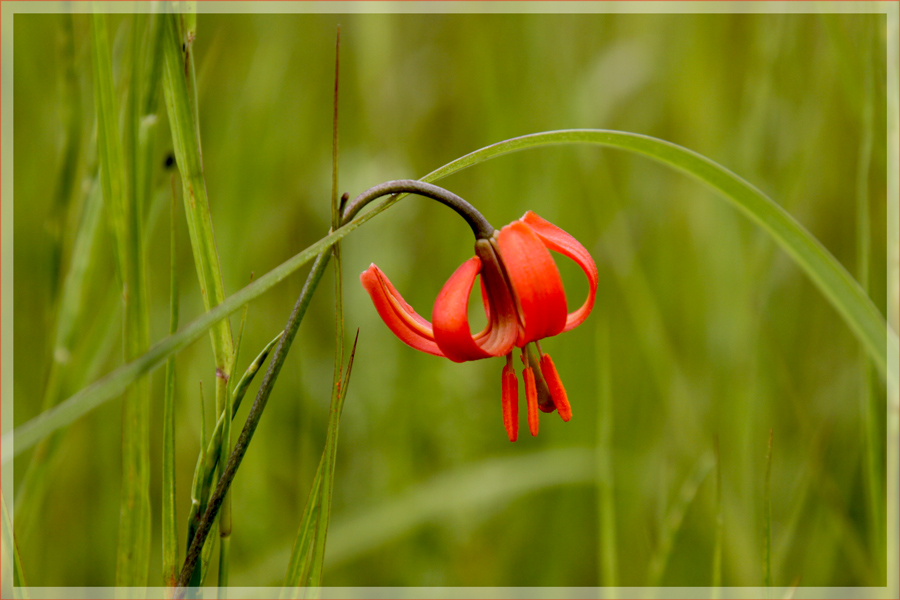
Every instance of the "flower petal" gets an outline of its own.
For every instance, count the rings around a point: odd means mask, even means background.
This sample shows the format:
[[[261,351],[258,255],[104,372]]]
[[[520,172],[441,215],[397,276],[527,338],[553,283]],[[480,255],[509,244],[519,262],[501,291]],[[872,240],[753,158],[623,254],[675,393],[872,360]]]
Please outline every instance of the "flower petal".
[[[497,245],[519,308],[524,327],[516,343],[520,348],[527,343],[561,333],[566,324],[566,300],[562,282],[558,269],[544,243],[529,226],[521,221],[516,221],[502,228],[497,237]]]
[[[477,256],[465,262],[449,279],[436,299],[432,314],[435,342],[446,357],[456,362],[460,362],[508,354],[515,344],[518,326],[515,307],[500,269],[499,262],[487,240],[479,240],[476,244]],[[473,336],[470,330],[468,319],[468,302],[475,277],[480,273],[484,283],[484,289],[489,307],[487,311],[489,318],[487,325],[483,331]]]
[[[581,307],[568,315],[563,331],[568,331],[582,323],[590,313],[594,304],[598,282],[598,273],[596,265],[589,253],[578,241],[566,232],[532,212],[528,211],[520,221],[526,223],[549,249],[562,254],[573,260],[581,267],[589,281],[589,293],[587,299]]]
[[[445,356],[434,340],[432,324],[417,314],[410,305],[406,303],[382,271],[372,263],[369,268],[361,274],[360,279],[364,289],[368,292],[379,315],[392,332],[402,341],[413,348],[437,356]]]
[[[473,257],[462,264],[446,282],[435,302],[432,315],[435,341],[445,356],[456,363],[490,357],[491,355],[480,347],[471,334],[468,319],[468,300],[475,278],[481,270],[481,260],[477,257]]]

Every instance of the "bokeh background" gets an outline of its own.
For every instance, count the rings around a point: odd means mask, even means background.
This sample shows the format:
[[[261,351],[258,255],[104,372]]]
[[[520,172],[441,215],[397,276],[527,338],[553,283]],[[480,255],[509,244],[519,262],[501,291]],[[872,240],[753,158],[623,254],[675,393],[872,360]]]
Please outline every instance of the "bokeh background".
[[[356,276],[376,262],[413,306],[425,316],[445,280],[473,251],[469,228],[445,207],[412,196],[348,237],[343,246],[347,334],[359,329],[359,346],[341,428],[325,584],[363,586],[711,585],[719,542],[723,585],[761,585],[764,577],[767,451],[772,431],[771,510],[773,581],[776,585],[875,586],[885,582],[884,499],[871,503],[867,448],[875,448],[875,489],[884,490],[885,406],[883,383],[875,379],[867,396],[859,344],[822,295],[761,230],[699,184],[646,159],[610,149],[557,147],[505,156],[452,176],[441,184],[473,203],[497,227],[533,210],[571,233],[589,249],[601,270],[597,306],[585,325],[543,343],[557,364],[574,409],[571,423],[543,414],[538,438],[523,433],[510,445],[501,424],[500,359],[458,364],[417,352],[400,343],[381,322]],[[472,150],[518,135],[560,128],[608,128],[644,133],[684,145],[732,169],[788,209],[853,273],[857,273],[857,196],[867,194],[871,227],[870,295],[883,313],[888,295],[885,215],[885,20],[883,15],[572,15],[464,14],[250,15],[200,14],[195,45],[205,172],[227,294],[321,238],[329,228],[333,67],[335,27],[341,23],[340,188],[353,195],[386,179],[417,178]],[[96,168],[90,49],[86,15],[17,15],[14,21],[15,424],[38,415],[53,347],[54,310],[85,188]],[[279,585],[325,439],[332,364],[332,275],[329,271],[310,308],[233,489],[232,584],[248,586]],[[18,541],[30,586],[113,585],[120,481],[121,401],[97,409],[67,429],[38,528]],[[89,293],[90,317],[78,335],[71,373],[61,384],[67,396],[123,362],[110,233],[104,230]],[[213,358],[205,335],[177,357],[177,497],[182,553],[190,482],[199,447],[201,382],[212,423]],[[155,200],[145,222],[153,341],[168,333],[169,177],[163,166],[171,145],[163,107]],[[251,304],[239,369],[283,326],[304,280],[299,272]],[[158,586],[162,370],[152,375],[154,547],[150,583]],[[178,257],[183,324],[203,311],[183,213],[179,206]],[[124,73],[131,19],[120,15],[110,19],[115,74]],[[588,286],[575,264],[559,259],[571,307],[581,304]],[[78,160],[70,177],[60,168],[74,130]],[[14,461],[17,483],[31,458],[28,451]],[[66,177],[74,186],[70,201],[58,201]],[[896,329],[896,294],[889,319]]]

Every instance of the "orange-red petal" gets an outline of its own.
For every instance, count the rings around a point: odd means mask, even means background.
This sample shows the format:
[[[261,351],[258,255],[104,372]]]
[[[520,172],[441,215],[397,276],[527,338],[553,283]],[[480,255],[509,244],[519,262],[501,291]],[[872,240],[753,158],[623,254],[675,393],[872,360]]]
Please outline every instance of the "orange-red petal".
[[[529,430],[532,436],[537,436],[539,428],[539,420],[537,396],[537,392],[534,375],[531,367],[526,367],[523,372],[523,378],[525,383]]]
[[[511,366],[507,365],[503,367],[502,378],[502,400],[503,422],[510,441],[514,443],[517,439],[518,429],[518,383],[515,371]]]
[[[517,324],[515,308],[509,292],[504,283],[498,262],[487,240],[479,240],[476,244],[476,250],[485,260],[476,256],[462,264],[446,283],[435,301],[432,316],[435,342],[446,357],[456,362],[460,362],[508,354],[515,344],[517,333]],[[471,334],[468,318],[468,301],[475,278],[480,272],[485,284],[485,290],[490,306],[488,312],[489,319],[486,328],[476,335]]]
[[[566,232],[532,212],[528,211],[520,221],[528,225],[540,239],[549,249],[562,254],[573,260],[581,267],[588,279],[589,285],[588,297],[582,306],[567,316],[563,331],[567,331],[581,324],[590,313],[594,305],[598,283],[598,273],[596,265],[589,253],[578,241]]]
[[[559,271],[544,243],[530,226],[520,221],[515,221],[502,229],[497,237],[497,245],[517,303],[524,326],[515,345],[523,347],[526,343],[561,333],[566,324],[566,299]]]
[[[551,358],[548,354],[544,354],[541,358],[540,368],[549,389],[551,396],[559,414],[563,421],[570,421],[572,414],[571,408],[567,398],[567,394],[553,362]]]
[[[369,294],[375,307],[382,319],[392,332],[402,341],[413,348],[437,356],[445,356],[435,342],[431,323],[416,313],[414,309],[407,303],[403,299],[382,271],[372,263],[369,268],[361,274],[360,279],[363,286]]]

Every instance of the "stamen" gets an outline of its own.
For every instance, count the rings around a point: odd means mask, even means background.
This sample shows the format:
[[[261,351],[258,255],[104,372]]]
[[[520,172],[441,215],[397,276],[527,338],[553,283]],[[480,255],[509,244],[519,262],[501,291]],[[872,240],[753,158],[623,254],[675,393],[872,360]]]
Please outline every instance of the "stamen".
[[[530,433],[534,436],[538,435],[539,421],[537,399],[537,394],[533,369],[529,366],[524,369],[523,376],[525,382],[528,417],[528,422]]]
[[[562,419],[567,422],[571,419],[572,413],[565,389],[555,367],[551,357],[547,354],[542,354],[540,362],[540,368],[548,386],[551,396]]]
[[[515,371],[512,365],[512,354],[507,354],[507,363],[502,372],[502,400],[503,422],[509,438],[511,442],[517,441],[518,427],[518,383]]]

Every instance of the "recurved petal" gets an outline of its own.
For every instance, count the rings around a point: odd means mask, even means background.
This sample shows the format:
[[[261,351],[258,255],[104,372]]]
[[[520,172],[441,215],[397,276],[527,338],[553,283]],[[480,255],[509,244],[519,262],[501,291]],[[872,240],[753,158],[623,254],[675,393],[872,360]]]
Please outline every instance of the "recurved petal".
[[[477,257],[473,257],[462,264],[447,281],[436,299],[432,314],[434,339],[444,356],[455,362],[475,360],[492,356],[479,345],[471,334],[468,318],[468,301],[475,278],[481,270],[481,260]]]
[[[498,248],[518,304],[525,327],[516,343],[520,348],[527,343],[561,333],[566,324],[567,305],[562,281],[557,267],[544,243],[530,227],[521,221],[515,221],[502,229],[497,238]]]
[[[386,276],[376,265],[371,264],[369,268],[361,274],[360,279],[364,289],[368,292],[379,315],[392,332],[402,341],[413,348],[437,356],[445,356],[435,342],[432,325],[425,319],[416,313],[414,309],[402,299],[399,293]]]
[[[581,267],[588,279],[589,285],[588,297],[582,306],[573,312],[568,314],[563,331],[567,331],[581,324],[590,313],[594,305],[598,281],[598,271],[594,261],[586,249],[574,238],[566,232],[532,212],[528,211],[520,221],[528,225],[540,239],[549,249],[562,254],[573,260]]]

